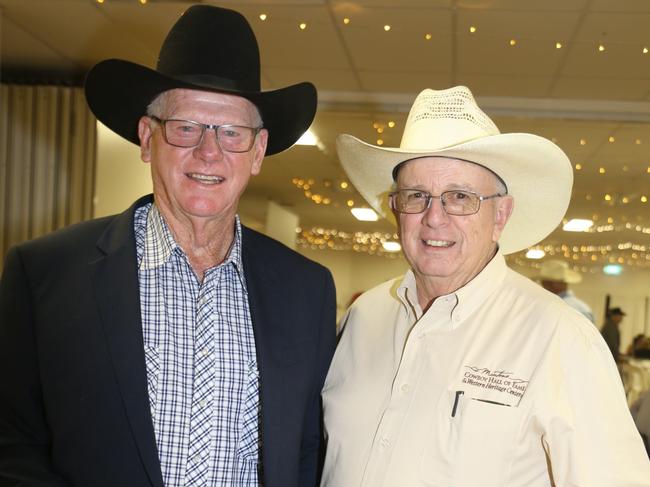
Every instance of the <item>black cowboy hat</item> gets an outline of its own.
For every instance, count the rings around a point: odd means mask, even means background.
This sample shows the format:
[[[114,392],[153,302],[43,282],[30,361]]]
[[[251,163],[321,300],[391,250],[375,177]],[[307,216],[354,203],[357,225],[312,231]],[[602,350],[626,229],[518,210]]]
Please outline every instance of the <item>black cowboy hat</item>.
[[[137,129],[140,117],[145,115],[147,106],[159,94],[170,89],[181,88],[211,91],[238,95],[251,101],[259,110],[265,127],[269,133],[266,155],[278,153],[293,145],[309,127],[316,113],[317,99],[315,87],[311,83],[305,82],[272,91],[260,92],[260,61],[258,45],[254,34],[246,19],[237,11],[206,5],[198,5],[188,8],[171,29],[162,45],[155,70],[125,60],[111,59],[100,62],[89,71],[85,83],[85,94],[90,109],[104,125],[131,142],[139,144]]]

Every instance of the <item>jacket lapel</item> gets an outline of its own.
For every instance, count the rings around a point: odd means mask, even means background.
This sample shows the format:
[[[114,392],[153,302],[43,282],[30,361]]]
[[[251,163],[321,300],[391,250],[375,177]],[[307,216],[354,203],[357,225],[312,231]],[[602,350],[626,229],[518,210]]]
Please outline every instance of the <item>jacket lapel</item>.
[[[162,487],[163,483],[149,406],[146,370],[144,355],[137,268],[137,260],[133,222],[135,209],[152,199],[144,198],[138,201],[126,212],[116,217],[98,242],[98,247],[105,256],[91,263],[96,298],[113,366],[132,433],[139,450],[141,459],[153,486]]]

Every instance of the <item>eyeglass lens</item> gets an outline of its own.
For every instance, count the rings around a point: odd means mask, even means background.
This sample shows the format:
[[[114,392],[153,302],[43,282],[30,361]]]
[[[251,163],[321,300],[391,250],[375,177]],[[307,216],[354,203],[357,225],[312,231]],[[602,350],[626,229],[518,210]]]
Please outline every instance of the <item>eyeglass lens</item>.
[[[212,128],[216,130],[216,136],[222,150],[233,152],[245,152],[251,149],[257,132],[256,128],[235,125],[207,126],[203,124],[195,122],[182,120],[166,120],[164,123],[165,135],[168,143],[181,147],[194,147],[200,143],[207,127]]]
[[[457,190],[443,192],[439,197],[434,196],[424,191],[414,190],[400,190],[393,193],[393,208],[397,211],[403,213],[420,213],[426,210],[429,205],[430,198],[439,198],[446,213],[453,215],[469,215],[477,212],[480,201],[480,197],[473,193],[465,191]]]

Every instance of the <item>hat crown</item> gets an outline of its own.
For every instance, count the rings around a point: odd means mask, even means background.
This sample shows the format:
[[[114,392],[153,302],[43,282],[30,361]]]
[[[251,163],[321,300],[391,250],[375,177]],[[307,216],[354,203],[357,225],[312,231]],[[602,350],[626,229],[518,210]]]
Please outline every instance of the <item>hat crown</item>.
[[[159,72],[186,81],[208,86],[217,83],[224,88],[253,92],[260,90],[260,58],[258,45],[253,31],[244,16],[235,11],[206,5],[195,5],[186,10],[169,32],[161,46],[157,66]]]
[[[478,106],[470,90],[464,86],[458,86],[444,90],[426,89],[419,94],[414,102],[407,119],[400,145],[401,150],[426,151],[442,149],[483,137],[497,135],[501,132],[492,121]]]

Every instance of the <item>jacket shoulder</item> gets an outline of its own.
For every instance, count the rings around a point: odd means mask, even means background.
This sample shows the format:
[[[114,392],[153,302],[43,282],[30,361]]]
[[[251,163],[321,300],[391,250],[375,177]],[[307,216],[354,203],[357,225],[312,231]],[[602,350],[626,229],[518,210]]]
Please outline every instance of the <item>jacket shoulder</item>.
[[[263,258],[266,265],[280,269],[290,266],[293,273],[295,268],[319,272],[331,273],[328,269],[322,265],[306,257],[295,251],[278,241],[252,229],[242,226],[242,236],[244,252],[256,258]]]

